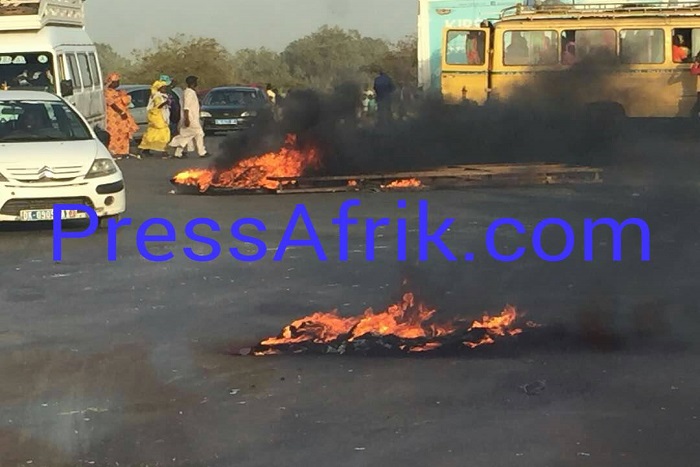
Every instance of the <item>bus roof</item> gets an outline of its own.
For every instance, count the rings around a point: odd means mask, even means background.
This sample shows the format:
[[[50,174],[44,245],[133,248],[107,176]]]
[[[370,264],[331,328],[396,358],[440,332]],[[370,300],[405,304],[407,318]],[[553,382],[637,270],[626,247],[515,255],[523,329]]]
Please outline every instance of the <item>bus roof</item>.
[[[533,6],[526,6],[519,4],[502,10],[498,21],[569,19],[598,18],[631,18],[674,17],[700,17],[700,2],[694,2],[662,3],[658,2],[594,3],[578,4],[560,3],[539,3]]]
[[[7,31],[14,31],[39,30],[48,25],[84,27],[84,0],[16,0],[6,1],[2,0],[0,4],[0,32]]]
[[[12,31],[8,32],[0,31],[0,53],[33,52],[49,52],[62,46],[80,46],[82,47],[93,46],[93,42],[87,32],[82,28],[55,26],[48,26],[36,31]]]

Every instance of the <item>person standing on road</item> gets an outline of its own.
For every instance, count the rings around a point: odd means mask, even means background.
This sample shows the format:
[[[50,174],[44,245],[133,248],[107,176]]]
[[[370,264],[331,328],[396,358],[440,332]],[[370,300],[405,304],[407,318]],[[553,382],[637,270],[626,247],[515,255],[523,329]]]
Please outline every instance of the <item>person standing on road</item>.
[[[133,135],[137,132],[139,128],[129,110],[129,105],[131,102],[131,98],[125,91],[116,89],[120,86],[120,75],[116,73],[112,73],[107,76],[105,87],[106,123],[106,130],[109,134],[110,138],[108,149],[115,159],[120,160],[130,156],[130,145]]]
[[[167,146],[171,139],[170,126],[170,116],[169,101],[167,93],[167,86],[165,81],[155,81],[151,88],[151,95],[148,103],[147,110],[148,127],[146,132],[139,147],[145,154],[154,151],[162,153],[166,152]]]
[[[390,77],[380,70],[379,73],[374,82],[374,88],[376,99],[378,114],[378,123],[383,124],[388,123],[392,118],[392,96],[395,89],[395,86]]]
[[[190,142],[194,141],[194,145],[199,157],[208,157],[209,155],[205,147],[204,140],[204,131],[201,125],[199,99],[196,92],[198,84],[198,78],[195,76],[189,76],[186,80],[187,88],[184,90],[183,99],[181,125],[178,136],[172,139],[169,145],[170,150],[174,149],[173,157],[183,158],[183,152]]]

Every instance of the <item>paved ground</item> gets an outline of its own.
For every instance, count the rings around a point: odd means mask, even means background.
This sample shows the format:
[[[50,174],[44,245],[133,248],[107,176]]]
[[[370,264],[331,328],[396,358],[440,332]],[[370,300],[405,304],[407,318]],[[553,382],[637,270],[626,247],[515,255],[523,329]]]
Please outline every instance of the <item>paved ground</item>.
[[[1,233],[0,288],[3,306],[0,315],[0,465],[67,466],[84,465],[279,466],[624,466],[695,465],[700,454],[698,377],[697,252],[696,194],[680,199],[647,182],[656,173],[642,167],[622,183],[586,187],[480,190],[415,194],[362,194],[357,216],[398,218],[397,200],[407,199],[411,251],[415,251],[416,204],[421,198],[430,202],[431,225],[448,216],[458,219],[445,239],[455,251],[474,251],[476,261],[449,263],[433,248],[429,261],[400,263],[395,260],[395,233],[386,227],[378,241],[376,262],[364,261],[364,234],[358,227],[352,230],[349,262],[337,262],[336,234],[330,221],[347,194],[256,197],[191,197],[169,194],[168,176],[199,161],[123,161],[127,178],[129,211],[133,224],[119,234],[119,260],[108,263],[106,233],[66,243],[63,262],[53,262],[51,228],[6,226]],[[477,316],[511,303],[528,312],[528,319],[566,330],[515,353],[442,358],[368,359],[336,357],[232,357],[226,349],[252,344],[306,313],[338,307],[344,313],[359,313],[367,307],[383,307],[396,297],[403,278],[409,278],[422,298],[441,309],[440,316]],[[595,239],[597,259],[590,264],[582,261],[582,238],[578,236],[574,257],[561,263],[547,263],[531,255],[515,263],[499,263],[487,257],[482,239],[489,222],[499,217],[517,217],[531,229],[544,216],[569,220],[579,235],[582,220],[588,217],[645,218],[652,229],[652,262],[641,264],[635,235],[625,236],[625,262],[610,262],[611,242],[603,233]],[[270,260],[296,203],[306,203],[330,259],[320,263],[309,249],[290,249],[281,263]],[[257,217],[265,222],[268,256],[260,262],[240,263],[224,253],[234,244],[227,227],[240,217]],[[183,246],[208,251],[184,237],[184,224],[197,216],[219,221],[224,254],[212,263],[195,263],[183,256]],[[151,252],[174,252],[173,261],[155,264],[140,257],[135,246],[136,227],[151,216],[169,219],[177,228],[178,242],[153,244]],[[518,386],[546,379],[546,389],[538,396],[525,395]],[[564,244],[558,235],[547,235],[547,248],[553,252]],[[521,239],[511,234],[501,239],[512,251]]]

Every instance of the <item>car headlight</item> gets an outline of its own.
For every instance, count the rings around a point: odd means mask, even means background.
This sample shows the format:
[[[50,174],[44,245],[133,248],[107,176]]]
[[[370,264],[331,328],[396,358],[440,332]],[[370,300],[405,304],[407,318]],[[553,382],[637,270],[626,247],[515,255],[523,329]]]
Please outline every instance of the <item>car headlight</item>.
[[[117,172],[117,167],[113,160],[105,158],[101,158],[95,160],[87,174],[84,178],[94,178],[106,176],[111,175]]]
[[[257,112],[255,111],[246,111],[241,114],[241,117],[253,117],[257,116]]]
[[[211,118],[211,114],[210,113],[205,111],[201,111],[200,114],[200,118]]]
[[[7,178],[2,175],[2,173],[0,173],[0,182],[5,182],[10,181]]]

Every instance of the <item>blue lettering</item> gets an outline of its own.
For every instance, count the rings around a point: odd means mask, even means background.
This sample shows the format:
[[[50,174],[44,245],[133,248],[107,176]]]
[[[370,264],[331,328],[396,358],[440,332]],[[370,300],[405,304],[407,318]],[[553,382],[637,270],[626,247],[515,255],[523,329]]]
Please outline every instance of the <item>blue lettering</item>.
[[[248,262],[256,261],[262,259],[266,254],[267,245],[260,239],[242,234],[239,230],[245,225],[251,225],[261,232],[266,232],[266,227],[262,221],[254,218],[244,218],[233,223],[231,227],[231,233],[234,238],[242,242],[252,244],[258,247],[256,253],[252,255],[244,255],[236,248],[230,248],[229,250],[232,256],[239,261]]]
[[[69,238],[86,238],[93,234],[97,229],[99,222],[96,212],[90,206],[75,204],[55,204],[53,207],[53,261],[62,261],[62,240]],[[75,210],[87,212],[90,222],[88,229],[84,231],[71,233],[62,231],[62,211]]]
[[[307,211],[303,204],[298,204],[295,209],[291,217],[279,246],[274,257],[274,261],[282,261],[287,248],[291,246],[313,246],[320,261],[328,261],[319,238],[314,228],[313,224]],[[308,233],[311,238],[307,240],[294,240],[291,238],[295,230],[299,217],[303,221]]]
[[[202,243],[211,247],[211,252],[207,255],[199,255],[195,254],[192,248],[187,247],[183,249],[184,254],[191,260],[199,262],[205,262],[212,261],[219,257],[221,252],[221,248],[219,244],[216,240],[206,237],[200,235],[195,232],[195,227],[198,225],[206,225],[214,232],[220,232],[220,227],[216,222],[210,219],[204,218],[198,218],[192,220],[186,224],[185,233],[188,238],[197,242]]]
[[[436,232],[432,234],[428,234],[428,201],[419,201],[419,257],[422,262],[428,260],[428,244],[431,243],[435,244],[444,256],[450,261],[456,261],[457,259],[449,249],[443,242],[440,237],[447,231],[455,219],[451,218],[445,219]]]
[[[636,225],[641,230],[641,238],[642,248],[641,257],[642,261],[650,261],[650,233],[648,225],[644,220],[637,218],[627,219],[621,224],[613,219],[607,218],[596,220],[588,219],[584,220],[584,257],[586,261],[593,261],[593,230],[599,225],[607,225],[612,229],[613,235],[613,261],[622,261],[622,231],[628,225]]]
[[[119,220],[113,219],[109,219],[108,224],[108,261],[117,261],[117,232],[120,226],[127,226],[131,225],[131,218],[124,218]]]
[[[366,219],[366,261],[375,261],[375,234],[378,227],[383,226],[390,226],[390,219],[386,218],[376,220],[374,219]]]
[[[348,200],[342,203],[339,214],[339,218],[333,219],[332,223],[339,226],[339,240],[340,246],[339,257],[340,261],[348,261],[348,226],[358,224],[358,219],[348,219],[348,213],[349,209],[354,206],[358,206],[362,203],[356,199],[354,200]]]
[[[137,232],[136,239],[137,248],[141,255],[146,259],[153,262],[163,262],[168,261],[174,257],[173,252],[168,252],[161,255],[155,255],[149,252],[145,244],[150,241],[161,242],[172,242],[176,241],[176,233],[174,227],[167,219],[157,218],[152,218],[145,221],[139,228]],[[162,225],[167,231],[166,235],[148,235],[147,232],[150,227],[156,225]]]
[[[549,218],[539,222],[533,233],[532,243],[535,251],[539,258],[549,262],[559,262],[564,260],[573,252],[575,241],[575,237],[573,229],[570,225],[561,219],[553,218]],[[550,225],[555,225],[560,227],[564,230],[566,237],[566,244],[563,251],[558,255],[550,255],[542,248],[542,234],[545,228]]]
[[[497,260],[503,262],[512,262],[517,260],[523,256],[525,252],[525,247],[518,247],[513,255],[501,255],[496,248],[494,237],[498,228],[504,225],[511,225],[515,227],[517,233],[522,234],[526,233],[526,230],[522,223],[516,219],[510,218],[504,218],[494,221],[488,228],[486,236],[486,247],[492,257]],[[473,259],[473,254],[471,259],[464,258],[468,261]]]
[[[398,261],[407,261],[407,221],[403,218],[399,218],[397,221],[397,239],[398,243],[397,247],[398,251]],[[398,209],[405,209],[407,206],[406,200],[398,200]]]

